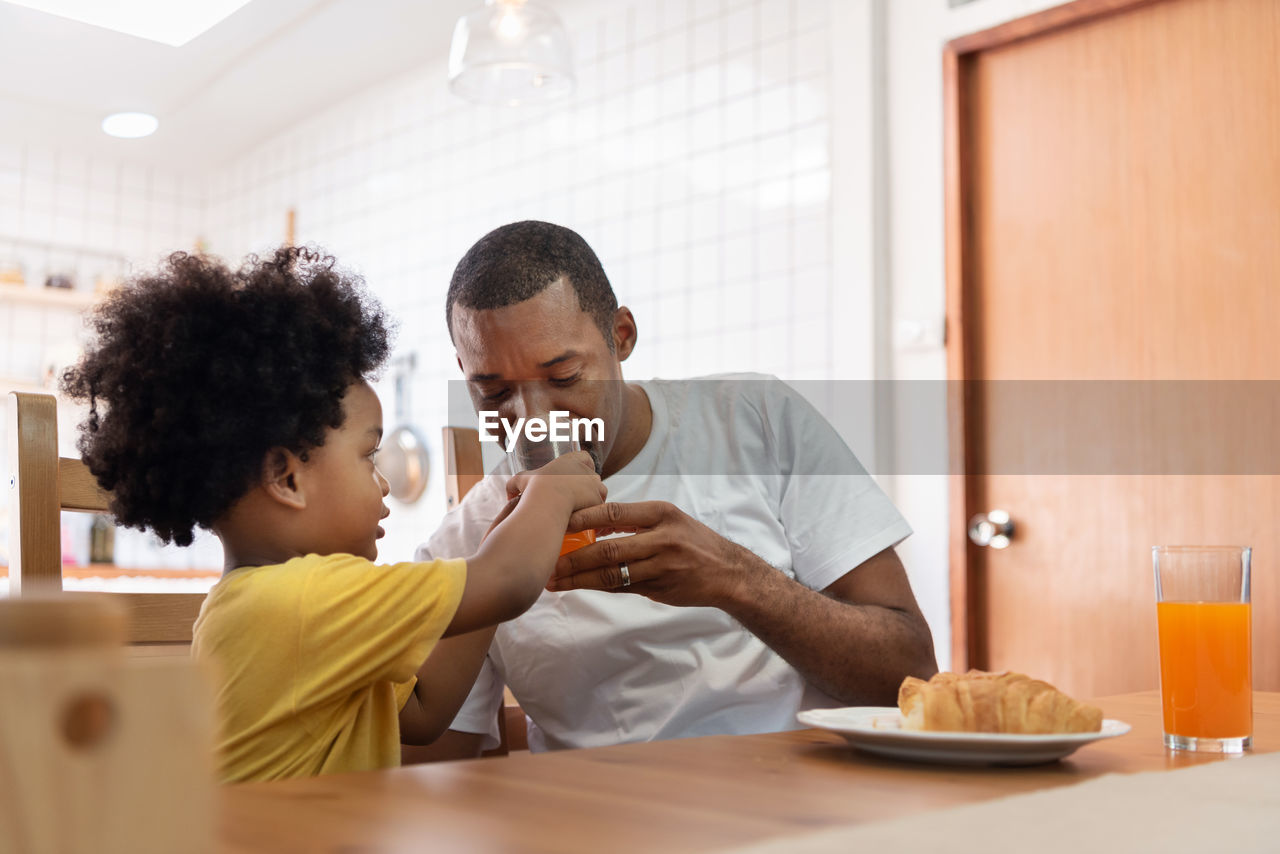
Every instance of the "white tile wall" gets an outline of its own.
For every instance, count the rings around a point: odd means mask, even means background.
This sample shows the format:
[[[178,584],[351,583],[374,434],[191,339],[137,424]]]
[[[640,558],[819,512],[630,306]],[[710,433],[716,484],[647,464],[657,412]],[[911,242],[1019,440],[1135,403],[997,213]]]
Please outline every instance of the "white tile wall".
[[[492,227],[522,218],[548,219],[577,229],[597,251],[620,299],[637,313],[641,344],[624,369],[630,377],[695,375],[728,370],[760,370],[791,378],[832,377],[828,24],[832,0],[650,0],[588,7],[571,29],[580,85],[572,98],[557,106],[515,110],[472,107],[447,92],[442,64],[431,64],[359,95],[259,146],[211,174],[207,212],[211,249],[229,258],[267,249],[282,239],[287,208],[297,208],[298,240],[320,244],[358,272],[401,322],[398,350],[420,354],[412,417],[434,441],[447,415],[445,383],[458,375],[442,312],[451,269],[470,245]],[[392,514],[382,554],[402,558],[435,526],[444,505],[440,477],[419,504]],[[389,414],[394,408],[389,381],[379,387]]]
[[[39,289],[48,273],[71,273],[79,290],[92,290],[100,277],[127,275],[135,264],[152,264],[168,251],[192,247],[203,230],[205,187],[202,178],[160,172],[131,165],[95,160],[34,146],[0,145],[0,265],[17,264],[24,270],[28,288]],[[80,324],[74,312],[58,307],[36,307],[0,300],[0,379],[38,382],[41,376],[40,361],[48,350],[64,350]]]

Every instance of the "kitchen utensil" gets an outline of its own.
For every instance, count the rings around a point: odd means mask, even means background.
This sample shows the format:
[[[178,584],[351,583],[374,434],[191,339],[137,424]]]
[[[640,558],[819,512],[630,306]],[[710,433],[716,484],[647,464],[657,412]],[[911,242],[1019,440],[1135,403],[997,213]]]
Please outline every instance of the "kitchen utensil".
[[[378,467],[390,485],[390,495],[403,503],[412,503],[418,500],[425,490],[429,479],[430,465],[427,445],[421,433],[408,422],[410,381],[416,365],[416,354],[411,353],[396,363],[395,392],[396,427],[385,437],[378,458]]]

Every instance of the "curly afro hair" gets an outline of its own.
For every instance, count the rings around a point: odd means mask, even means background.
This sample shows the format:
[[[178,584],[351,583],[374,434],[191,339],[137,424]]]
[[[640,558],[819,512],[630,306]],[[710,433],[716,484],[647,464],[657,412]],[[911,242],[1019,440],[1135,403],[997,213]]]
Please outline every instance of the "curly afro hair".
[[[62,377],[63,392],[90,405],[77,446],[91,471],[113,495],[111,509],[120,525],[153,530],[163,541],[190,545],[196,525],[207,529],[254,485],[268,451],[281,446],[301,456],[324,443],[326,429],[340,427],[344,418],[341,402],[348,385],[366,379],[385,362],[390,348],[387,321],[381,306],[365,293],[361,278],[338,270],[334,259],[313,248],[285,247],[265,259],[251,255],[237,272],[212,257],[174,252],[155,274],[145,274],[110,296],[87,320],[95,337],[84,357]]]

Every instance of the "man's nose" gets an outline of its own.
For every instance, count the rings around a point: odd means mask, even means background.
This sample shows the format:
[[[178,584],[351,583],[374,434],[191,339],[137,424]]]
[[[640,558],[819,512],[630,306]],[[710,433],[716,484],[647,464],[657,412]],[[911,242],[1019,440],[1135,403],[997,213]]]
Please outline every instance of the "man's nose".
[[[545,392],[540,383],[526,382],[521,384],[514,397],[515,417],[529,419],[534,417],[544,419],[549,418],[550,403]]]

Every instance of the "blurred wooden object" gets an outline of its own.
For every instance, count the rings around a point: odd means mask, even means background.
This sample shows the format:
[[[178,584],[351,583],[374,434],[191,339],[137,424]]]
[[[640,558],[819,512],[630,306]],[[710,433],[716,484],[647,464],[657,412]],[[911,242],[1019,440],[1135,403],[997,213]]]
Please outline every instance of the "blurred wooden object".
[[[16,492],[11,509],[11,545],[10,596],[20,597],[34,593],[62,591],[62,568],[60,512],[64,510],[99,513],[109,512],[110,495],[102,489],[82,461],[58,456],[56,399],[50,395],[12,392],[15,404],[11,409],[11,464]],[[111,595],[125,604],[130,617],[127,639],[130,644],[191,644],[192,627],[205,596],[201,594],[167,594],[121,593]]]
[[[443,432],[443,443],[445,458],[445,475],[446,505],[448,509],[452,509],[458,505],[469,490],[483,479],[484,471],[478,430],[469,428],[455,427],[444,427]]]
[[[525,714],[508,687],[504,687],[504,699],[503,706],[500,712],[500,728],[508,751],[527,751],[529,747],[527,739],[527,722]]]
[[[0,851],[28,854],[98,852],[201,852],[213,850],[212,697],[200,667],[188,657],[137,659],[122,654],[129,616],[123,603],[108,594],[29,593],[21,598],[0,599],[0,812]]]

